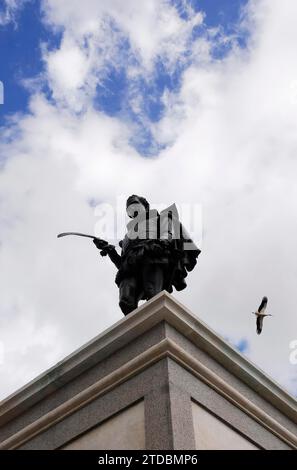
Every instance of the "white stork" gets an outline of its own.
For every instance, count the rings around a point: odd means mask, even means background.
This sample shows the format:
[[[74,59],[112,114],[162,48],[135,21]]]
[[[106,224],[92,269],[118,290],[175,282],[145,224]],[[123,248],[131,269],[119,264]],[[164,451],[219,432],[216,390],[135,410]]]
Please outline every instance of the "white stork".
[[[256,318],[257,334],[260,335],[262,331],[264,317],[269,316],[273,316],[270,314],[265,314],[266,306],[267,308],[268,298],[265,296],[264,296],[259,307],[257,312],[251,312],[256,315],[257,319]]]

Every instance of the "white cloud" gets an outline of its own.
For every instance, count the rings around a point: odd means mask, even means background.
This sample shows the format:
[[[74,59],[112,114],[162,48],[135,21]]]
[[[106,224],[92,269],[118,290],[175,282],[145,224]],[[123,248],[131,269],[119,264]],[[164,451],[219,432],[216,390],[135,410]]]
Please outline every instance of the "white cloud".
[[[12,139],[7,136],[0,149],[7,160],[0,177],[1,237],[0,253],[2,294],[0,301],[2,341],[6,347],[5,362],[0,368],[5,386],[0,393],[4,395],[29,379],[121,317],[117,304],[117,289],[113,282],[114,269],[84,240],[56,240],[56,233],[69,229],[93,231],[95,218],[86,200],[113,201],[118,194],[142,193],[154,203],[199,202],[203,204],[205,234],[202,254],[196,269],[189,277],[188,290],[175,295],[221,334],[234,338],[246,337],[250,344],[250,356],[254,362],[294,391],[289,379],[296,374],[289,362],[289,344],[296,329],[296,281],[297,277],[295,237],[296,229],[296,139],[297,105],[292,87],[297,78],[294,44],[297,40],[294,22],[297,12],[297,5],[291,1],[263,0],[249,3],[244,26],[250,30],[251,40],[246,51],[234,47],[227,58],[215,62],[210,59],[209,51],[215,38],[202,37],[199,45],[192,45],[193,63],[184,74],[180,93],[164,93],[165,117],[152,127],[156,140],[172,144],[153,159],[143,159],[129,144],[131,125],[93,110],[91,104],[95,88],[110,63],[118,64],[124,58],[118,46],[124,37],[128,37],[140,62],[129,73],[151,73],[153,61],[160,55],[169,67],[177,60],[187,41],[194,22],[201,21],[201,16],[192,15],[186,24],[166,2],[153,0],[140,9],[139,2],[104,1],[66,2],[47,0],[44,9],[48,23],[64,30],[61,45],[57,50],[44,52],[48,81],[56,100],[52,105],[40,94],[32,95],[30,115],[17,118]],[[255,334],[254,318],[250,315],[263,295],[268,295],[270,312],[275,316],[268,319],[260,337]],[[120,34],[110,27],[110,17],[119,25]],[[31,345],[31,336],[35,337],[34,352]],[[75,112],[85,110],[80,116]]]
[[[165,55],[170,59],[176,59],[176,54],[182,51],[193,27],[202,23],[202,15],[188,8],[189,20],[185,21],[181,18],[176,9],[168,0],[150,0],[146,2],[140,2],[136,0],[128,0],[124,3],[120,0],[87,0],[83,3],[79,0],[73,0],[69,2],[62,2],[58,0],[44,0],[44,10],[48,22],[56,27],[65,28],[73,36],[82,38],[88,35],[99,35],[98,24],[111,19],[113,24],[128,36],[133,49],[138,52],[145,65],[150,65],[151,61],[159,54]]]
[[[99,1],[94,0],[63,2],[59,0],[44,0],[43,5],[44,21],[52,27],[63,31],[63,39],[59,48],[48,51],[45,55],[49,81],[54,98],[79,111],[89,104],[96,92],[96,87],[106,75],[110,66],[120,67],[124,66],[130,79],[138,77],[140,73],[145,80],[150,80],[153,70],[154,62],[161,57],[163,62],[170,70],[178,61],[183,62],[183,54],[188,50],[193,28],[202,24],[203,15],[188,8],[188,21],[182,19],[175,7],[166,0],[152,0],[145,2],[140,2],[136,0],[129,0],[124,3],[120,0],[109,0]]]

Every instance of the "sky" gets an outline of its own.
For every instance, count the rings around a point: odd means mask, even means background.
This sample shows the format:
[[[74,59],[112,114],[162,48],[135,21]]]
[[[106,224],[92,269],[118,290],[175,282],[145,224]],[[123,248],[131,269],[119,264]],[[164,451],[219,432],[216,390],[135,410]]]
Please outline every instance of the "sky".
[[[105,258],[100,258],[91,243],[79,239],[57,240],[57,232],[72,230],[94,233],[97,204],[114,204],[134,193],[143,195],[154,205],[164,204],[199,205],[202,211],[202,251],[196,269],[188,276],[188,289],[172,294],[205,322],[292,394],[297,396],[297,366],[290,363],[290,344],[297,339],[296,305],[297,301],[296,230],[297,60],[296,51],[297,31],[295,27],[297,4],[289,0],[148,0],[140,5],[139,0],[0,0],[0,79],[4,88],[4,104],[0,105],[0,398],[7,396],[121,318],[114,268]],[[258,306],[263,295],[268,295],[270,316],[265,322],[262,335],[256,335],[254,318],[251,314]]]

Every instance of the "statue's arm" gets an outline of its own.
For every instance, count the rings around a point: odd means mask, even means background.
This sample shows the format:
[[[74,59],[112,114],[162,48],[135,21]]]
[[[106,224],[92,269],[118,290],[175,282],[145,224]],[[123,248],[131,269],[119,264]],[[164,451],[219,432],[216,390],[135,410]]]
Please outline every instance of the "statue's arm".
[[[107,250],[107,254],[116,267],[119,269],[121,265],[121,257],[117,252],[115,247],[111,245],[110,244]]]
[[[119,269],[121,265],[121,256],[117,253],[116,248],[112,245],[107,244],[103,246],[100,240],[99,241],[95,238],[93,241],[96,247],[100,250],[100,254],[105,257],[107,254],[115,266]]]

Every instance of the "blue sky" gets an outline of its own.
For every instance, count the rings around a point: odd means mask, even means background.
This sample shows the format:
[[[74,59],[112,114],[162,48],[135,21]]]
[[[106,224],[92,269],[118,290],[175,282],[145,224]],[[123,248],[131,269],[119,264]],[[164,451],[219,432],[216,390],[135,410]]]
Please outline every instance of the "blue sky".
[[[0,73],[0,80],[4,83],[5,91],[5,103],[0,109],[0,125],[3,125],[10,116],[17,112],[27,112],[31,90],[26,87],[24,81],[30,79],[36,79],[44,72],[44,63],[42,59],[42,45],[46,44],[49,50],[58,48],[61,40],[61,32],[53,31],[42,19],[40,0],[29,0],[15,15],[14,21],[0,27],[0,52],[1,56]],[[174,91],[178,92],[184,70],[191,64],[191,59],[176,63],[174,68],[168,71],[161,59],[155,61],[154,72],[148,80],[143,75],[133,84],[141,98],[141,113],[135,113],[129,103],[129,81],[126,76],[125,59],[131,62],[129,55],[130,44],[128,40],[121,44],[122,66],[110,66],[106,75],[98,87],[96,96],[94,100],[94,107],[110,116],[120,116],[126,120],[130,120],[135,124],[134,133],[131,137],[131,144],[144,156],[156,155],[164,147],[155,141],[145,121],[158,122],[163,115],[164,107],[162,100],[164,90]],[[245,36],[238,33],[238,24],[242,8],[247,0],[190,0],[186,3],[196,11],[203,11],[205,18],[203,26],[193,30],[192,41],[196,39],[208,28],[220,28],[223,34],[235,35],[240,47],[245,47]],[[221,60],[229,51],[229,45],[219,45],[214,48],[212,52],[214,60]],[[182,17],[186,17],[183,1],[179,0],[171,0]],[[50,91],[47,87],[47,83],[43,83],[43,91],[50,97]],[[6,7],[2,4],[2,11]]]
[[[14,20],[5,25],[0,26],[0,52],[1,56],[0,71],[0,79],[4,83],[5,91],[5,103],[0,109],[0,124],[5,123],[5,119],[14,113],[18,112],[25,113],[28,109],[28,101],[30,96],[30,92],[23,83],[24,80],[29,79],[36,78],[43,70],[44,65],[42,60],[41,47],[42,43],[48,43],[50,48],[59,46],[60,35],[51,33],[53,32],[43,24],[40,9],[40,4],[39,0],[31,0],[22,7],[16,14]],[[2,4],[2,10],[6,7]]]

